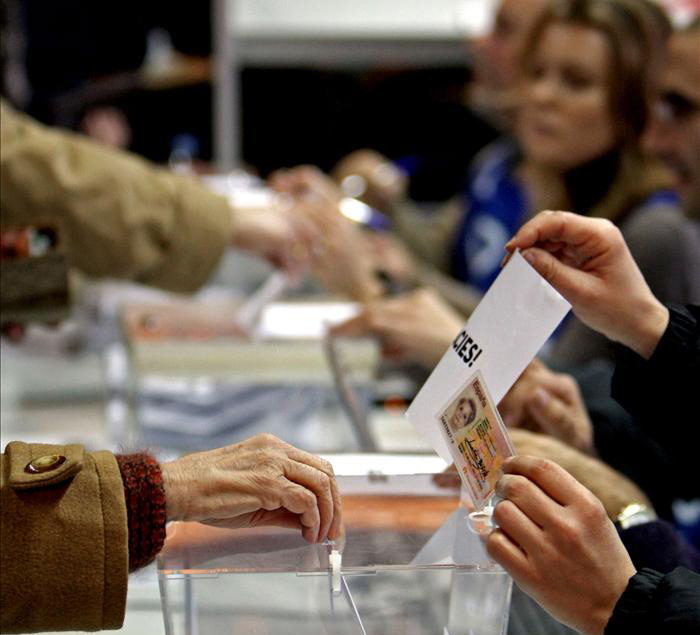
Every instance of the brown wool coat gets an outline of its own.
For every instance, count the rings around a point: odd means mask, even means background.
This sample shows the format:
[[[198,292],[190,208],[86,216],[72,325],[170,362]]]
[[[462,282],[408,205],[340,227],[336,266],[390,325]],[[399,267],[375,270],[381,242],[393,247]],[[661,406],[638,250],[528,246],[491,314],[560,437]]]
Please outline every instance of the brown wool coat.
[[[203,284],[219,262],[232,236],[232,209],[226,199],[211,192],[194,179],[175,175],[133,155],[106,147],[77,134],[45,126],[14,110],[0,99],[0,221],[5,228],[31,226],[38,223],[55,225],[69,265],[93,277],[123,278],[179,292],[191,292]]]
[[[115,457],[109,452],[86,453],[81,445],[59,446],[13,442],[8,444],[0,458],[0,633],[35,632],[50,630],[95,630],[120,628],[125,610],[128,570],[128,534],[126,509],[121,475]],[[38,474],[29,474],[25,468],[32,460],[47,455],[65,456],[66,461],[54,469]]]

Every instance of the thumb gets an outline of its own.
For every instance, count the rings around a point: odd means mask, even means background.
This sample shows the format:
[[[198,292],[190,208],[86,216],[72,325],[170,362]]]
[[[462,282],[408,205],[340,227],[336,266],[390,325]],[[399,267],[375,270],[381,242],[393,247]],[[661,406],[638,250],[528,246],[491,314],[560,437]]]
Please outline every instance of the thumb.
[[[585,286],[585,274],[563,263],[550,253],[542,249],[533,247],[523,251],[522,256],[547,282],[564,296],[573,305],[579,290]]]

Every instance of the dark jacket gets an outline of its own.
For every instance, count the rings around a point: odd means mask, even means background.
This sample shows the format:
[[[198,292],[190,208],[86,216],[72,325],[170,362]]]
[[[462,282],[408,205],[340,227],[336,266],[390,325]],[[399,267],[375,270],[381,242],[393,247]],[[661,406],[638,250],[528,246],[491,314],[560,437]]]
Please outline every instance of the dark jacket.
[[[668,635],[694,635],[700,632],[700,575],[679,567],[666,575],[650,569],[641,569],[631,578],[625,591],[618,602],[604,632],[605,635],[629,635],[635,633],[650,633]]]
[[[700,496],[700,480],[697,476],[697,449],[700,444],[700,359],[700,306],[676,307],[671,306],[669,324],[650,359],[646,360],[626,349],[621,355],[612,380],[612,395],[633,417],[637,425],[664,450],[678,470],[679,477],[676,487],[677,495],[692,499]]]
[[[678,485],[683,494],[693,496],[699,493],[695,459],[698,436],[698,389],[700,385],[700,307],[691,306],[686,308],[671,307],[669,324],[650,360],[645,360],[629,352],[625,353],[618,364],[613,379],[613,396],[634,416],[636,421],[677,461],[683,462],[686,478]],[[642,568],[632,578],[616,606],[605,630],[606,635],[634,633],[662,633],[670,635],[700,632],[700,575],[680,567],[666,574],[650,569]]]

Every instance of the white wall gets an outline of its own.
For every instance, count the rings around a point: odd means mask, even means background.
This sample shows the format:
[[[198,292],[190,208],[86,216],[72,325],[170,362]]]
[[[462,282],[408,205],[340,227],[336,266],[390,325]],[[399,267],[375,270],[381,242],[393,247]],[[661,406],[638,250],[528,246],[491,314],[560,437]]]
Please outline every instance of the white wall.
[[[243,36],[288,37],[341,37],[362,39],[387,38],[405,38],[450,39],[486,28],[495,0],[229,0],[231,7],[230,14],[232,18],[231,31]]]

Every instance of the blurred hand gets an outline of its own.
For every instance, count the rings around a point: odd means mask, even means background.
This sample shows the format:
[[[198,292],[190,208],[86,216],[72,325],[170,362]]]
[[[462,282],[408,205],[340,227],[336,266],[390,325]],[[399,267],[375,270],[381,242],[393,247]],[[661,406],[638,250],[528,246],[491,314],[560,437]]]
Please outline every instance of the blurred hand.
[[[268,178],[268,185],[273,189],[279,192],[289,194],[296,197],[304,197],[313,198],[329,204],[335,205],[345,196],[333,179],[316,167],[309,165],[302,165],[289,169],[280,169],[271,174]]]
[[[334,335],[358,336],[377,335],[383,340],[385,355],[398,360],[418,362],[430,369],[438,362],[462,327],[464,320],[431,289],[420,289],[395,297],[368,303],[360,314],[344,323],[333,328]]]
[[[558,620],[587,635],[602,634],[616,604],[636,570],[603,506],[599,500],[562,468],[551,461],[529,456],[518,456],[509,458],[504,465],[504,474],[498,482],[496,492],[504,499],[494,509],[494,518],[500,527],[489,534],[486,543],[489,554],[507,570],[520,587]]]
[[[516,429],[510,431],[511,438],[518,454],[534,456],[548,459],[558,464],[595,495],[602,503],[609,518],[615,520],[624,507],[634,502],[646,505],[650,509],[654,508],[645,494],[636,484],[626,477],[598,459],[583,453],[558,440],[546,435]]]
[[[403,243],[392,233],[381,231],[370,231],[364,233],[367,245],[377,269],[383,272],[393,281],[401,285],[411,285],[416,279],[416,263],[414,257]]]
[[[536,358],[531,362],[499,404],[498,409],[506,425],[511,428],[522,428],[543,432],[559,439],[569,445],[589,454],[593,452],[593,428],[578,385],[575,379],[569,375],[552,371]]]
[[[654,297],[631,255],[619,230],[608,220],[588,218],[567,212],[547,212],[541,213],[524,225],[505,247],[510,252],[518,248],[522,250],[524,258],[572,304],[573,311],[584,323],[615,341],[621,342],[646,359],[651,356],[668,323],[668,310]]]
[[[199,521],[210,525],[237,528],[267,525],[300,528],[305,539],[310,542],[338,538],[341,526],[341,501],[331,465],[321,458],[300,450],[268,434],[261,434],[238,444],[214,450],[191,454],[161,465],[166,495],[167,520]]]
[[[299,204],[290,203],[287,207],[253,208],[239,207],[233,211],[233,246],[253,252],[270,261],[273,265],[286,270],[294,277],[298,276],[310,263],[313,250],[319,239],[320,230],[313,218],[299,210]]]

